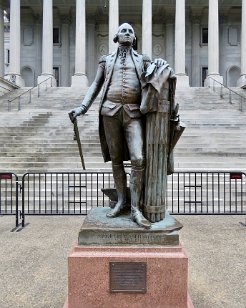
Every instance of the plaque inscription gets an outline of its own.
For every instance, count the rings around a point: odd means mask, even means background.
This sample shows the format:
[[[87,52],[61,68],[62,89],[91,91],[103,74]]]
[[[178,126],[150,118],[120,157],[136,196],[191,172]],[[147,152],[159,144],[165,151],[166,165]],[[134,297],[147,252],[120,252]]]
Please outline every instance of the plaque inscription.
[[[110,292],[115,292],[146,293],[146,262],[109,262],[109,274]]]

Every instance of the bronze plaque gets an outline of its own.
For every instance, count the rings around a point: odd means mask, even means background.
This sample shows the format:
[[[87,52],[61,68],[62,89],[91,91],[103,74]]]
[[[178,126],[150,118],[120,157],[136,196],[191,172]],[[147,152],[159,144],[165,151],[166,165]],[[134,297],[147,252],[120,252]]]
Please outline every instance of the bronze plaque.
[[[109,274],[110,274],[109,280],[110,284],[110,292],[120,292],[141,293],[146,293],[146,262],[110,262]]]

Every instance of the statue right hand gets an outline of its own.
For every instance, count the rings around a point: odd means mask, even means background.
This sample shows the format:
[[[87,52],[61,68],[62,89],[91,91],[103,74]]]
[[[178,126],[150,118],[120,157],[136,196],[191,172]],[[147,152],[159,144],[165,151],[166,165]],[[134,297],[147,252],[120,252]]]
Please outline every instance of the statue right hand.
[[[69,116],[72,123],[74,123],[75,119],[82,114],[85,114],[87,110],[85,106],[84,108],[83,104],[82,106],[76,108],[71,110],[69,113]]]

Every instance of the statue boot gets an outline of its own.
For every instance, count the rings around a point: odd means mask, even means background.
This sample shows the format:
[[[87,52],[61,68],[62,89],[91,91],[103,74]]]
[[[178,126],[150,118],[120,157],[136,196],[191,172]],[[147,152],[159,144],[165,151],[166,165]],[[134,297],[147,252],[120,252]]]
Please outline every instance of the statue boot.
[[[126,176],[123,164],[119,164],[121,165],[112,165],[113,175],[115,183],[116,190],[117,192],[118,200],[114,208],[109,211],[106,215],[106,216],[111,218],[119,216],[123,209],[124,210],[126,207],[126,185],[127,187],[126,180]]]
[[[135,222],[141,227],[148,229],[151,227],[151,222],[146,219],[143,215],[141,211],[141,197],[143,185],[144,172],[144,168],[140,167],[141,168],[133,167],[132,167],[130,184],[131,198],[131,212],[132,220]]]

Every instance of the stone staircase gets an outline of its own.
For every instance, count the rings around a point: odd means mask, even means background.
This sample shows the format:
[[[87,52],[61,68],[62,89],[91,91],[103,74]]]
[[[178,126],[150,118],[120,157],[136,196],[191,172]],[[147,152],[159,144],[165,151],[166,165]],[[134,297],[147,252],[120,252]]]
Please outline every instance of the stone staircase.
[[[176,170],[202,170],[206,171],[213,170],[246,170],[246,146],[244,141],[246,130],[246,113],[239,111],[240,100],[235,94],[232,98],[232,104],[229,103],[227,94],[222,98],[215,92],[210,89],[204,88],[191,88],[188,90],[178,90],[176,94],[176,100],[180,105],[180,112],[181,120],[185,123],[187,127],[175,150],[175,164]],[[246,97],[242,90],[236,89],[235,90]],[[246,104],[243,109],[246,110]]]
[[[0,138],[1,142],[0,167],[2,171],[11,171],[21,175],[26,172],[65,171],[81,171],[82,169],[78,150],[77,143],[73,138],[73,126],[68,117],[68,112],[73,108],[79,105],[82,97],[80,92],[70,88],[50,88],[38,98],[37,92],[32,94],[32,104],[28,102],[29,96],[21,98],[21,110],[17,111],[17,104],[12,103],[12,109],[9,113],[7,110],[7,102],[10,97],[14,97],[24,91],[22,89],[1,98],[0,125]],[[93,105],[88,114],[78,118],[78,124],[80,131],[81,141],[85,158],[86,168],[92,169],[105,168],[101,154],[98,134],[97,129],[98,117],[97,113],[98,107],[98,101]],[[110,166],[106,164],[106,169]]]
[[[41,90],[41,95],[37,98],[37,89],[32,94],[32,102],[29,103],[29,94],[22,95],[20,104],[22,109],[18,112],[18,104],[17,100],[11,103],[11,111],[8,112],[8,99],[14,98],[28,89],[24,88],[0,97],[0,172],[13,172],[21,176],[26,172],[65,171],[82,171],[81,164],[76,141],[73,140],[73,126],[68,117],[68,111],[79,105],[83,95],[81,91],[70,88],[50,88]],[[176,100],[180,105],[180,113],[181,119],[187,127],[175,150],[175,170],[202,170],[206,171],[213,170],[246,170],[246,146],[244,140],[246,132],[246,113],[238,110],[239,102],[235,100],[233,104],[228,103],[226,97],[222,98],[210,89],[204,88],[192,88],[185,90],[177,90]],[[96,100],[86,115],[78,118],[78,123],[85,161],[86,169],[91,171],[110,170],[112,164],[103,162],[100,147],[98,133],[98,108],[99,100]]]

